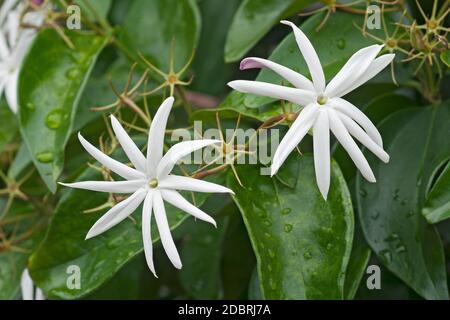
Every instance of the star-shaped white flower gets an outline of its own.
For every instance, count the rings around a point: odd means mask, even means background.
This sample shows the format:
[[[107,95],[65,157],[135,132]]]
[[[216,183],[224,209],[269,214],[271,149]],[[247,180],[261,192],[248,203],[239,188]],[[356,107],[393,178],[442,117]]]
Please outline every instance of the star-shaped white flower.
[[[272,176],[276,173],[288,156],[301,141],[311,128],[313,132],[314,161],[317,184],[322,195],[326,200],[330,184],[330,140],[329,133],[330,129],[349,155],[364,177],[371,182],[376,182],[375,177],[366,159],[351,135],[358,140],[384,162],[389,162],[389,156],[383,149],[382,139],[380,134],[369,118],[355,106],[341,97],[352,91],[374,77],[392,61],[394,54],[386,54],[376,58],[383,46],[374,45],[361,49],[354,54],[330,82],[326,84],[324,73],[318,56],[308,38],[299,28],[289,21],[281,21],[281,23],[292,26],[297,44],[306,62],[313,81],[288,68],[268,60],[257,58],[246,58],[241,62],[240,69],[261,68],[268,68],[281,76],[292,84],[294,88],[256,81],[245,81],[241,80],[229,82],[229,86],[238,91],[286,100],[304,107],[282,140],[276,151],[272,160],[271,171]]]
[[[45,300],[45,297],[41,289],[38,288],[34,286],[33,281],[30,276],[29,273],[28,269],[25,269],[22,274],[21,279],[21,289],[22,299],[25,300]]]
[[[233,193],[230,189],[217,184],[188,177],[170,174],[177,162],[187,155],[199,149],[215,143],[220,143],[220,140],[197,140],[180,142],[171,147],[163,157],[164,138],[167,120],[174,101],[174,97],[169,97],[162,104],[153,119],[149,134],[147,150],[147,157],[145,157],[126,132],[115,117],[111,116],[112,127],[117,138],[125,153],[135,168],[130,167],[115,160],[106,155],[92,145],[79,134],[79,140],[88,153],[100,163],[128,181],[90,181],[62,184],[69,187],[96,191],[113,193],[132,194],[130,197],[114,206],[97,221],[88,232],[86,239],[94,237],[115,226],[135,211],[143,201],[142,222],[142,228],[144,248],[147,264],[156,277],[152,256],[151,219],[153,211],[163,247],[170,260],[175,267],[180,269],[182,264],[171,234],[163,200],[199,219],[210,223],[216,226],[214,219],[207,214],[184,199],[177,190],[200,192]]]
[[[45,13],[48,9],[48,5],[42,5],[41,9],[23,14],[25,7],[23,1],[11,0],[6,0],[0,9],[0,97],[5,91],[5,96],[9,106],[13,112],[17,112],[18,108],[18,77],[24,59],[36,35],[36,31],[30,28],[26,29],[21,27],[21,20],[25,23],[36,26],[40,26],[43,22],[45,18]]]

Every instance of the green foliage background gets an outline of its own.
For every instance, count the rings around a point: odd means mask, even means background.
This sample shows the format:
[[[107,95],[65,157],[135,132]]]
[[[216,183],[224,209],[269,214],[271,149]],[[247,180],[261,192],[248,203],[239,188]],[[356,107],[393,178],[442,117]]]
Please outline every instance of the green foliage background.
[[[27,200],[15,199],[6,215],[0,217],[0,299],[18,299],[21,273],[27,266],[34,281],[50,299],[181,299],[449,299],[448,280],[450,252],[450,105],[448,99],[449,50],[439,55],[442,72],[438,98],[431,101],[421,90],[412,66],[396,58],[394,67],[398,85],[393,84],[389,68],[347,98],[360,107],[379,128],[391,160],[387,165],[366,154],[378,181],[370,185],[358,174],[342,148],[335,144],[333,150],[331,190],[327,202],[322,199],[315,182],[310,137],[302,143],[302,156],[293,153],[274,179],[260,175],[260,165],[237,165],[243,188],[229,168],[206,179],[229,186],[236,196],[200,195],[195,203],[214,215],[219,227],[215,229],[196,221],[172,207],[167,208],[169,222],[185,267],[179,272],[171,266],[160,245],[156,228],[152,228],[158,279],[154,278],[145,265],[139,216],[129,219],[98,237],[85,242],[86,232],[105,210],[89,214],[83,211],[103,205],[109,195],[78,190],[62,189],[56,182],[101,179],[101,175],[86,164],[91,160],[78,143],[75,133],[81,130],[90,141],[96,141],[106,130],[103,114],[90,109],[113,102],[115,97],[108,84],[109,78],[118,89],[126,83],[131,65],[138,61],[132,77],[137,81],[145,67],[138,53],[162,70],[169,71],[172,45],[175,72],[185,65],[195,48],[195,58],[186,78],[193,74],[194,80],[187,90],[209,101],[221,101],[217,108],[206,108],[197,100],[182,99],[186,91],[176,91],[177,102],[169,123],[171,129],[188,127],[196,120],[202,120],[206,127],[216,127],[215,115],[218,111],[224,127],[233,128],[240,114],[242,128],[254,128],[284,111],[278,101],[229,91],[226,82],[246,78],[281,84],[281,79],[268,70],[239,72],[238,61],[245,56],[267,57],[308,76],[308,71],[290,31],[277,22],[285,17],[299,24],[317,50],[328,80],[332,77],[356,50],[376,42],[357,29],[364,24],[364,15],[341,10],[331,13],[324,25],[317,31],[326,14],[323,10],[305,18],[296,14],[317,2],[310,0],[97,0],[88,6],[81,0],[83,14],[102,28],[104,32],[82,31],[64,31],[76,48],[71,50],[54,29],[40,31],[22,67],[19,84],[21,109],[17,117],[10,112],[4,100],[0,104],[0,166],[6,176],[3,187],[7,189],[31,171],[32,176],[19,187],[27,196]],[[366,267],[372,264],[381,266],[381,290],[368,290],[366,286]],[[68,265],[79,265],[82,271],[81,288],[74,290],[67,288]],[[152,115],[164,97],[160,90],[148,99]],[[415,18],[422,19],[413,1],[406,2]],[[162,82],[157,75],[151,74],[149,89]],[[143,146],[146,135],[136,131],[133,138]],[[131,120],[134,114],[124,107],[123,118]],[[0,209],[7,208],[7,195],[0,198]],[[386,16],[389,30],[395,27],[390,21],[398,17]],[[383,38],[383,30],[373,30],[373,34]],[[118,148],[113,155],[119,159],[124,157]],[[424,3],[424,10],[430,14],[432,7]]]

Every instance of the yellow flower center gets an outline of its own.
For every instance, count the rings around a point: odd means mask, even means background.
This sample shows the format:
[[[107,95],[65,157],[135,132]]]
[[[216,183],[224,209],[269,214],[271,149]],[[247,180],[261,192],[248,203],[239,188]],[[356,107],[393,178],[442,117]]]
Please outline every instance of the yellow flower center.
[[[321,94],[317,97],[317,102],[319,105],[323,105],[326,104],[326,103],[328,99],[325,95]]]
[[[148,184],[150,187],[154,189],[155,188],[158,186],[158,180],[156,179],[151,179]]]

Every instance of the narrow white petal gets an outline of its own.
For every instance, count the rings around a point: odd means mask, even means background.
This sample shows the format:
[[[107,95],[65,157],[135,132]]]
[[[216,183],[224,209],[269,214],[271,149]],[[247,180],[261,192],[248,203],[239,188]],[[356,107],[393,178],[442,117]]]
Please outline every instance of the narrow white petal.
[[[160,179],[165,177],[170,173],[177,162],[187,155],[197,150],[212,144],[219,143],[222,141],[216,140],[205,139],[203,140],[199,140],[185,141],[178,143],[171,147],[161,160],[157,167],[156,176]]]
[[[383,143],[382,138],[378,130],[368,117],[358,108],[349,102],[341,98],[334,98],[329,100],[327,104],[331,106],[340,112],[348,116],[358,123],[367,133],[371,139],[381,147],[383,147]]]
[[[334,110],[330,108],[328,112],[330,122],[330,126],[331,130],[343,147],[347,152],[363,176],[370,182],[376,182],[375,177],[368,163],[363,154],[354,141],[351,137],[344,125]]]
[[[161,241],[164,249],[169,259],[172,263],[177,269],[182,269],[182,264],[178,252],[173,240],[169,226],[164,205],[160,192],[157,191],[153,193],[153,208],[156,222],[160,236]]]
[[[174,102],[174,97],[169,97],[164,101],[158,109],[152,121],[149,133],[148,145],[147,150],[147,173],[152,176],[154,176],[158,164],[162,158],[163,154],[164,139],[167,122],[170,112]]]
[[[189,177],[173,175],[169,175],[163,179],[159,181],[158,187],[164,189],[173,189],[180,190],[197,192],[216,193],[228,193],[235,194],[232,190],[221,185]]]
[[[89,154],[104,166],[108,168],[120,176],[128,180],[138,180],[146,178],[145,174],[123,164],[113,159],[106,155],[83,138],[79,132],[78,137],[80,142]]]
[[[3,33],[4,32],[0,32],[0,58],[3,60],[8,58],[10,54],[9,46],[8,45],[6,41],[6,39]]]
[[[17,113],[18,107],[18,80],[19,70],[15,70],[8,79],[8,83],[7,81],[6,86],[5,94],[8,104],[11,110],[15,113]]]
[[[314,48],[309,40],[306,36],[296,25],[289,21],[284,20],[280,23],[290,26],[293,29],[296,41],[299,48],[305,60],[311,74],[313,81],[314,86],[319,94],[324,91],[326,82],[321,63],[317,54]]]
[[[147,264],[149,268],[156,278],[157,278],[153,261],[153,250],[151,232],[151,227],[152,205],[152,192],[148,192],[148,193],[144,201],[142,215],[142,233],[144,249],[145,256]]]
[[[34,291],[34,287],[33,282],[29,274],[28,269],[25,269],[22,274],[21,277],[21,289],[22,299],[25,300],[33,300],[34,296],[33,291]]]
[[[301,74],[290,69],[284,66],[269,60],[254,57],[250,57],[242,60],[240,64],[240,69],[243,70],[257,68],[267,68],[273,71],[282,77],[296,87],[296,88],[309,90],[311,91],[315,91],[314,86],[310,80]]]
[[[348,89],[341,93],[341,96],[343,96],[350,92],[354,90],[374,77],[380,72],[387,66],[391,63],[395,56],[395,54],[386,54],[377,58],[373,61],[365,72],[358,78],[356,80]]]
[[[18,0],[5,0],[1,6],[0,13],[0,24],[2,24],[4,23],[7,16],[18,2]]]
[[[315,100],[315,93],[311,91],[295,88],[288,87],[279,85],[257,81],[239,80],[228,82],[228,86],[240,92],[253,94],[263,96],[289,101],[295,104],[303,106],[310,103]]]
[[[389,161],[389,156],[379,145],[375,143],[359,125],[353,120],[349,117],[342,113],[337,113],[339,117],[351,135],[355,137],[358,140],[372,152],[381,160],[386,163],[390,162]]]
[[[43,293],[41,289],[37,288],[35,290],[35,300],[44,300],[46,299],[44,294]]]
[[[326,88],[325,95],[332,97],[340,96],[350,88],[355,81],[362,75],[364,74],[376,57],[382,48],[382,45],[373,45],[361,49],[354,54],[352,56],[346,63],[343,67],[329,83]]]
[[[129,193],[133,193],[142,187],[146,185],[146,180],[132,180],[128,181],[87,181],[71,183],[58,183],[67,187],[95,191],[100,192],[117,193],[121,193],[125,194]]]
[[[177,191],[171,190],[161,190],[161,194],[164,200],[183,211],[184,211],[199,219],[212,224],[217,227],[215,220],[210,216],[198,208],[193,205],[184,198]]]
[[[316,180],[320,191],[324,199],[326,200],[330,185],[330,143],[329,122],[327,110],[326,111],[323,107],[320,111],[316,121],[313,128],[313,135],[314,161]]]
[[[271,171],[271,176],[275,175],[281,166],[289,155],[293,150],[301,141],[308,132],[314,123],[318,111],[318,107],[314,104],[310,104],[303,109],[298,116],[287,133],[282,140],[275,153],[272,160]]]
[[[122,221],[135,211],[145,198],[147,191],[141,188],[125,200],[117,204],[102,216],[91,228],[86,236],[86,240],[94,237],[108,230],[116,225]]]
[[[129,159],[133,164],[135,168],[142,172],[146,172],[146,159],[142,153],[130,137],[116,118],[111,114],[111,119],[112,127],[117,138],[124,151]]]

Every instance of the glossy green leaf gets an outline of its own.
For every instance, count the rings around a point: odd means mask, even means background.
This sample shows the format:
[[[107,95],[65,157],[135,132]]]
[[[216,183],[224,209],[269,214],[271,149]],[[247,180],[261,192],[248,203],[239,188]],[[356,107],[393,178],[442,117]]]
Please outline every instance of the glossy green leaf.
[[[427,197],[425,204],[422,210],[423,214],[429,223],[436,223],[449,218],[450,216],[450,163],[449,161],[441,174],[435,183]]]
[[[82,15],[85,14],[88,19],[93,20],[105,19],[107,17],[109,10],[111,6],[112,0],[77,0],[74,2],[80,6]]]
[[[12,246],[8,248],[3,240],[0,243],[0,300],[10,299],[14,299],[19,296],[20,288],[20,281],[22,273],[27,266],[28,258],[30,254],[37,246],[43,237],[45,229],[45,220],[30,203],[19,203],[12,206],[7,215],[0,220],[0,224],[2,236],[7,235],[8,239],[12,242]],[[6,200],[0,197],[0,213],[3,210]]]
[[[181,250],[180,255],[183,262],[183,267],[179,272],[180,281],[183,287],[189,295],[196,299],[219,299],[221,294],[221,281],[220,272],[221,248],[223,239],[228,223],[228,219],[221,218],[216,221],[218,226],[217,230],[210,225],[197,221],[189,236],[185,241]]]
[[[323,18],[323,14],[317,14],[308,19],[301,27],[302,31],[306,34],[312,43],[320,59],[327,80],[331,80],[332,77],[358,49],[374,43],[368,37],[366,38],[362,35],[361,31],[356,28],[355,24],[362,26],[364,17],[341,12],[335,12],[329,19],[323,28],[317,33],[315,29]],[[283,65],[306,76],[309,76],[309,71],[296,43],[293,32],[290,33],[275,49],[268,59]],[[286,81],[270,70],[262,70],[256,80],[270,83],[287,85]],[[273,100],[269,98],[248,95],[245,101],[245,106],[253,108],[258,108]],[[292,31],[287,25],[288,31]]]
[[[17,120],[14,114],[9,108],[5,100],[1,98],[0,105],[0,118],[2,122],[0,126],[0,152],[2,152],[8,143],[10,143],[18,131],[18,127]]]
[[[68,189],[64,193],[57,207],[48,232],[42,244],[30,259],[30,273],[35,281],[44,291],[49,298],[73,299],[81,297],[91,292],[108,280],[131,259],[143,250],[141,228],[141,209],[136,210],[133,216],[135,222],[131,219],[127,219],[101,235],[89,240],[85,240],[85,236],[93,224],[105,213],[106,209],[87,214],[83,211],[101,206],[108,201],[108,194],[91,192],[86,190]],[[72,290],[66,287],[67,275],[66,270],[69,265],[78,265],[82,271],[81,280],[81,290]],[[172,230],[176,228],[187,219],[188,215],[167,204],[166,205],[169,224]],[[88,168],[80,177],[78,181],[93,180],[102,180],[102,176],[97,172]],[[196,194],[196,205],[201,205],[209,194]],[[155,244],[160,238],[155,224],[152,228],[152,239]],[[157,271],[159,262],[155,261]]]
[[[350,258],[347,269],[344,287],[344,296],[346,300],[352,300],[355,296],[366,270],[367,265],[371,256],[371,251],[369,247],[364,239],[361,228],[358,224],[355,228],[355,233],[352,250]]]
[[[367,152],[367,156],[378,182],[373,184],[367,182],[358,175],[357,179],[358,201],[358,209],[366,239],[385,266],[423,297],[429,299],[448,299],[448,292],[443,249],[439,235],[434,227],[427,224],[421,213],[430,180],[437,167],[450,157],[450,126],[450,104],[446,103],[437,107],[413,108],[399,111],[384,121],[379,128],[384,140],[385,148],[391,157],[388,165],[383,163]]]
[[[262,176],[257,166],[238,166],[238,173],[246,188],[241,188],[231,174],[227,183],[236,193],[234,199],[242,214],[258,261],[258,270],[262,296],[267,299],[344,299],[344,280],[352,245],[354,222],[350,196],[345,182],[336,163],[332,163],[331,186],[327,202],[323,199],[316,185],[312,156],[307,155],[300,157],[291,157],[289,161],[298,161],[300,165],[300,172],[296,187],[292,189],[267,176]]]
[[[122,38],[129,49],[142,53],[149,60],[164,71],[168,71],[172,42],[175,42],[174,59],[175,71],[182,67],[188,60],[196,46],[200,31],[201,23],[199,11],[195,0],[135,0],[131,6],[124,20]]]
[[[233,62],[243,57],[270,29],[282,19],[298,12],[302,8],[312,3],[312,0],[243,0],[233,19],[232,25],[229,30],[225,47],[225,62]]]
[[[73,121],[81,94],[98,55],[106,43],[105,39],[94,35],[77,32],[66,32],[76,49],[70,49],[54,30],[44,30],[37,37],[23,65],[19,80],[20,94],[19,101],[21,107],[19,113],[19,120],[22,137],[43,180],[52,193],[56,191],[56,182],[62,170],[64,161],[64,149],[71,132]]]
[[[449,68],[450,68],[450,50],[448,50],[446,51],[441,53],[440,56],[441,61]]]

